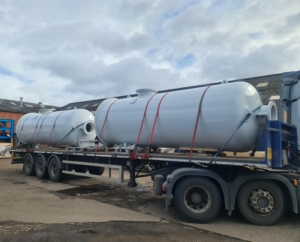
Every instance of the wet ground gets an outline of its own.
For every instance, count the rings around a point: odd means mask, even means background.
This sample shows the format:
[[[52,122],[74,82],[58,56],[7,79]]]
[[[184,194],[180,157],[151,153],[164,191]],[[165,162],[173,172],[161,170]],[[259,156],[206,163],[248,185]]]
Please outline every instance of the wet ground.
[[[82,187],[69,189],[60,191],[58,193],[66,195],[80,197],[86,199],[92,199],[101,202],[137,211],[141,211],[142,207],[144,211],[144,206],[148,204],[155,204],[159,205],[164,208],[165,196],[156,196],[153,192],[152,186],[142,185],[144,186],[138,185],[138,187],[132,188],[127,187],[127,186],[115,183],[101,183],[96,185]]]
[[[0,223],[0,240],[4,242],[26,242],[41,241],[45,242],[70,241],[74,242],[89,241],[94,242],[99,241],[108,242],[128,241],[132,242],[151,241],[192,241],[211,242],[215,241],[230,242],[239,242],[240,240],[199,230],[191,227],[164,220],[159,223],[141,222],[119,222],[97,223],[56,224],[49,225],[45,224]]]
[[[99,179],[69,176],[61,183],[53,183],[47,179],[42,180],[24,175],[21,165],[11,165],[9,160],[0,160],[0,241],[142,241],[149,241],[153,240],[166,241],[251,241],[266,242],[299,241],[299,234],[300,218],[298,214],[287,213],[283,220],[272,226],[265,227],[252,225],[247,221],[235,210],[230,218],[223,209],[215,220],[207,224],[198,224],[186,223],[179,216],[173,204],[165,211],[165,198],[154,195],[152,191],[152,182],[149,177],[138,180],[138,187],[129,189],[126,185],[128,181],[128,175],[125,171],[125,182],[121,184],[112,183]]]

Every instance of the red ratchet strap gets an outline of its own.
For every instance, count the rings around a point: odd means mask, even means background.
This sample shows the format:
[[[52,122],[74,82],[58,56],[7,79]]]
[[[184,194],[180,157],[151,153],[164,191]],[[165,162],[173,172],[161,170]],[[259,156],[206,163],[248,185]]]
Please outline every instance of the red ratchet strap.
[[[41,129],[44,121],[45,119],[50,113],[49,113],[45,115],[43,119],[38,132],[36,137],[35,138],[34,143],[36,141],[39,135]],[[42,115],[42,117],[43,117],[43,116]]]
[[[64,112],[66,111],[63,111],[59,114],[58,115],[56,118],[51,131],[50,136],[48,140],[47,145],[48,147],[51,138],[52,136],[53,131],[57,120],[60,115]]]
[[[98,147],[99,143],[102,137],[103,132],[108,116],[108,114],[111,108],[116,101],[118,101],[118,99],[116,100],[112,103],[111,104],[108,109],[106,115],[104,122],[102,126],[102,128],[100,134],[98,138],[98,144],[96,146],[95,153],[95,157],[98,149]]]
[[[145,107],[144,113],[142,121],[139,132],[137,140],[135,144],[135,146],[137,146],[140,140],[140,137],[142,133],[143,126],[145,119],[148,107],[149,104],[152,99],[156,94],[152,96],[148,101]],[[136,153],[136,148],[133,153],[129,155],[131,156],[128,158],[135,160],[137,158]]]
[[[192,154],[194,146],[195,139],[197,132],[198,124],[201,113],[203,100],[204,100],[204,97],[206,93],[211,86],[208,86],[203,93],[200,100],[198,112],[196,121],[194,129],[193,137],[190,151],[189,156],[190,161],[192,157]]]
[[[19,139],[21,139],[21,136],[23,129],[25,123],[28,118],[32,116],[28,116],[24,121],[22,125],[21,131],[20,132]]]
[[[168,92],[169,93],[165,93],[162,97],[159,103],[156,114],[153,125],[149,141],[148,145],[148,149],[146,151],[145,155],[142,156],[142,159],[148,159],[149,157],[149,150],[148,150],[150,147],[152,143],[153,138],[156,125],[159,114],[161,104],[166,95],[170,93]]]
[[[28,149],[32,143],[33,144],[32,142],[33,140],[33,138],[37,129],[40,119],[44,116],[40,116],[37,123],[34,131],[31,139],[29,143]]]

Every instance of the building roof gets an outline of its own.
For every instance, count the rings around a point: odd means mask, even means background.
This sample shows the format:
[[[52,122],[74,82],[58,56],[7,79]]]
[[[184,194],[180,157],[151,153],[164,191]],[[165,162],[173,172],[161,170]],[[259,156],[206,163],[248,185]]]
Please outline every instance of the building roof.
[[[21,102],[19,101],[4,99],[0,99],[0,111],[5,112],[21,113],[24,114],[34,112],[39,112],[40,109],[45,108],[49,108],[58,109],[58,107],[50,105],[45,105],[41,103],[34,103],[26,102],[22,102],[22,106],[21,107]]]
[[[261,98],[264,105],[268,104],[269,101],[274,101],[278,107],[280,99],[280,92],[282,77],[287,74],[292,72],[286,72],[282,73],[276,74],[247,78],[228,81],[233,82],[243,81],[247,82],[255,87],[260,95]],[[95,111],[101,102],[107,98],[103,98],[94,100],[70,103],[58,109],[59,110],[66,110],[75,108],[79,108],[86,109],[90,111]],[[158,91],[158,93],[162,93],[176,91],[184,90],[202,87],[212,85],[220,84],[221,82],[213,83],[208,84],[191,86],[185,87]],[[114,97],[120,99],[129,97],[127,94],[122,96]],[[129,96],[133,97],[137,96],[137,94],[132,94]]]

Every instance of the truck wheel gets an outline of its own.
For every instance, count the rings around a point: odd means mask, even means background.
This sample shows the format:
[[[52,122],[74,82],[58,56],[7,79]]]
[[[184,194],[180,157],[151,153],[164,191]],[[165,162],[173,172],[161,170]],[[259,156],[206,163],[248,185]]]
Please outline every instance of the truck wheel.
[[[28,153],[28,154],[25,155],[24,159],[23,168],[24,172],[27,176],[31,176],[35,175],[35,172],[34,159],[33,155]]]
[[[206,178],[200,178],[193,177],[184,179],[180,182],[175,191],[174,200],[175,206],[177,210],[181,217],[190,222],[195,222],[206,223],[214,219],[219,213],[221,206],[221,197],[219,191],[213,182]]]
[[[45,166],[45,162],[46,160],[44,156],[43,155],[39,155],[36,160],[35,167],[35,172],[37,177],[41,179],[47,178],[46,177],[48,173],[47,172],[47,167]]]
[[[58,182],[62,180],[63,179],[63,175],[62,171],[59,167],[59,162],[56,157],[52,157],[49,162],[48,169],[48,173],[50,180],[54,182]]]
[[[88,171],[87,167],[79,165],[75,165],[74,168],[75,172],[84,173],[86,173]]]
[[[102,175],[105,169],[104,167],[90,167],[92,166],[88,167],[89,173],[95,175]]]
[[[238,197],[238,204],[240,211],[245,218],[253,224],[265,226],[273,224],[278,221],[284,216],[286,209],[286,199],[282,190],[275,182],[269,181],[252,181],[254,182],[249,182],[243,185],[239,192]]]

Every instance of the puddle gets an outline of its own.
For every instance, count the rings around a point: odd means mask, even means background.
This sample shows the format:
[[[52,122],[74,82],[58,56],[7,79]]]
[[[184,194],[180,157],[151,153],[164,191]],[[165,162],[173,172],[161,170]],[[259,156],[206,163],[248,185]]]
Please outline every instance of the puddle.
[[[21,181],[17,181],[13,182],[13,184],[27,184],[27,182]]]
[[[68,189],[59,191],[59,193],[66,195],[73,196],[80,196],[89,194],[94,195],[99,195],[104,192],[109,191],[114,191],[119,189],[121,189],[116,186],[118,185],[111,186],[113,185],[107,184],[109,185],[104,184],[106,185],[98,185],[86,186],[75,188]]]
[[[153,192],[153,188],[149,186],[146,186],[139,184],[138,187],[132,188],[127,187],[125,184],[107,183],[103,183],[96,185],[79,187],[58,191],[58,193],[70,196],[78,197],[84,199],[90,199],[95,200],[100,202],[117,206],[134,210],[139,211],[139,207],[154,203],[164,204],[164,197],[160,197],[156,196]]]

